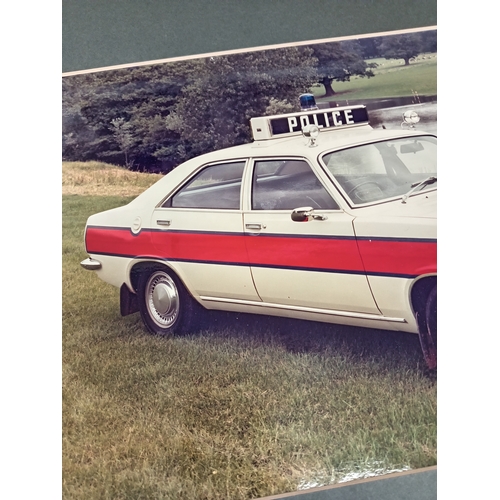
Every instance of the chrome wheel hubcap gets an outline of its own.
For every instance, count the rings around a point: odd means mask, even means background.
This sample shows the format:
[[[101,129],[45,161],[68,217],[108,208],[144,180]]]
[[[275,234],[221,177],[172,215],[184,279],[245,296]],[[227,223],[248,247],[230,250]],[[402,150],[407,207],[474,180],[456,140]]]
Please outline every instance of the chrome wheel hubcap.
[[[146,301],[150,315],[154,322],[162,328],[167,328],[172,326],[178,318],[179,312],[179,296],[177,288],[174,281],[169,275],[162,271],[157,271],[150,276],[146,289]]]

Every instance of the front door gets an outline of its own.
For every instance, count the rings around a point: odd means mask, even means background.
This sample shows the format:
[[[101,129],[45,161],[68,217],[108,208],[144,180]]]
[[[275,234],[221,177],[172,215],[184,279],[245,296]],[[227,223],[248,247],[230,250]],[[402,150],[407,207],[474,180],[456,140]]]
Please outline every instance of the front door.
[[[356,313],[380,314],[372,295],[359,253],[353,229],[353,218],[342,210],[305,159],[275,159],[255,160],[253,168],[250,208],[244,211],[243,218],[249,262],[256,289],[263,302],[333,311],[344,311]],[[323,217],[303,222],[296,222],[291,219],[293,209],[306,206],[314,209],[314,213]]]

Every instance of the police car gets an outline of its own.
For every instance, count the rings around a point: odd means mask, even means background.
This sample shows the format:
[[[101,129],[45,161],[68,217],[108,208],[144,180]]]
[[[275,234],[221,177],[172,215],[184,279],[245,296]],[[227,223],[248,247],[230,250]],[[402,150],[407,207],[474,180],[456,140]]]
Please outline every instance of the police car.
[[[80,264],[120,290],[121,315],[139,312],[149,332],[161,335],[194,329],[203,309],[209,309],[279,316],[419,334],[426,365],[433,370],[437,365],[437,257],[436,204],[437,199],[436,136],[416,131],[417,114],[407,113],[401,128],[390,130],[372,128],[365,105],[317,109],[311,95],[303,95],[301,112],[251,118],[253,142],[205,154],[184,162],[127,205],[91,216],[85,228],[85,246],[89,257]]]

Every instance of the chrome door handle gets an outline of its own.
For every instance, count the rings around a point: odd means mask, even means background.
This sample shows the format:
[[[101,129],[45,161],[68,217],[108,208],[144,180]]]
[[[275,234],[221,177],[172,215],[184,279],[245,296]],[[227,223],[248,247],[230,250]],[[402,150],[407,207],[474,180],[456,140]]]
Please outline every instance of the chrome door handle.
[[[245,224],[246,229],[250,229],[257,230],[265,229],[266,227],[265,225],[258,223],[248,223],[250,224]]]
[[[166,226],[170,226],[171,224],[171,220],[158,220],[155,222],[159,225]]]

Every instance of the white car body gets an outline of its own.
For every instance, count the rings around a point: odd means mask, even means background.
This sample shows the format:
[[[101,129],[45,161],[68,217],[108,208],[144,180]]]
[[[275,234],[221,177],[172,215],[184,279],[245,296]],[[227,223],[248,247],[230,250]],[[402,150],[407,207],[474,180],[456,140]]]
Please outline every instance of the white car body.
[[[438,303],[429,296],[437,285],[436,178],[435,159],[423,167],[413,165],[419,155],[433,156],[435,136],[408,129],[392,131],[372,128],[364,118],[365,108],[356,106],[252,119],[254,142],[198,156],[180,165],[127,205],[91,216],[86,225],[85,243],[89,258],[81,266],[95,271],[99,278],[121,289],[122,315],[141,309],[143,319],[149,308],[180,310],[184,298],[171,287],[183,286],[194,300],[205,308],[280,316],[357,326],[420,333],[424,354],[429,367],[436,367],[435,333],[431,337],[425,311]],[[150,298],[139,285],[141,273],[150,273],[153,265],[175,277],[175,283],[150,288]],[[363,173],[363,160],[373,158],[372,163],[402,158],[412,171],[401,177],[402,167],[395,166],[393,171],[382,172],[371,166]],[[147,327],[156,333],[167,332],[178,316],[165,320],[160,313],[156,328]],[[341,165],[353,152],[361,158],[345,166]],[[298,208],[304,222],[293,221],[290,214]],[[275,134],[273,119],[287,124]],[[352,119],[354,113],[361,113],[361,121]]]

